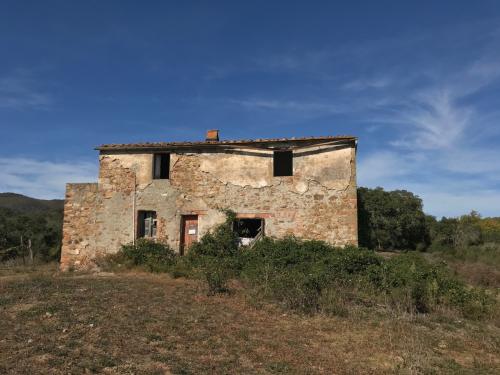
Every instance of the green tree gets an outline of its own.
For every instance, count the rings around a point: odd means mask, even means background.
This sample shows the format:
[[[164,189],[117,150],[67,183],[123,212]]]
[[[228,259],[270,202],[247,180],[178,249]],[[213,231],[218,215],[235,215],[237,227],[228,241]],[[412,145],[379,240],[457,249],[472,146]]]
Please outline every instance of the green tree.
[[[404,190],[386,191],[380,187],[373,189],[361,187],[358,190],[358,213],[359,245],[372,249],[425,249],[430,242],[426,216],[423,211],[422,200],[412,193]]]
[[[481,244],[483,240],[482,227],[482,220],[480,216],[476,211],[472,211],[470,214],[462,216],[458,218],[450,218],[442,217],[440,221],[435,221],[432,225],[430,229],[431,238],[433,246],[456,248],[463,248],[468,246]]]
[[[59,259],[61,243],[62,219],[62,212],[54,210],[45,212],[21,212],[5,208],[0,208],[0,261],[17,257],[24,257],[28,256],[28,243],[31,243],[31,250],[34,257],[46,261]]]

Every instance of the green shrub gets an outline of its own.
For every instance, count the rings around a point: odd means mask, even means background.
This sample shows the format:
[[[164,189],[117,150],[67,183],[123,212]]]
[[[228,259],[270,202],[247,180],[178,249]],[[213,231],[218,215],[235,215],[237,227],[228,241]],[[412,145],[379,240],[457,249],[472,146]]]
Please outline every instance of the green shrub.
[[[428,313],[444,309],[452,309],[469,318],[479,319],[489,315],[496,308],[495,300],[483,290],[468,287],[453,275],[444,263],[432,263],[426,260],[422,254],[411,252],[384,258],[369,250],[353,247],[338,248],[321,241],[301,240],[291,237],[280,239],[262,238],[252,249],[238,248],[236,235],[232,230],[233,214],[229,213],[226,221],[202,237],[199,242],[192,245],[187,256],[178,258],[168,246],[152,241],[140,240],[134,245],[126,245],[114,258],[126,265],[142,265],[155,272],[168,271],[175,277],[195,277],[205,279],[210,295],[228,291],[229,279],[239,277],[254,295],[280,304],[286,308],[308,313],[320,312],[344,316],[349,313],[349,308],[355,306],[380,306],[410,313]]]
[[[144,266],[153,272],[168,272],[176,260],[176,254],[168,245],[158,242],[146,239],[138,239],[135,244],[122,245],[122,248],[118,254],[119,257],[122,256],[136,266]]]
[[[410,312],[426,313],[434,310],[441,305],[447,306],[457,309],[465,316],[478,318],[488,313],[494,301],[482,290],[468,287],[461,281],[454,277],[449,270],[443,263],[437,264],[432,264],[419,254],[408,253],[392,257],[384,262],[383,267],[371,270],[371,280],[376,288],[389,296],[392,304],[404,308]]]
[[[244,254],[242,275],[247,282],[262,293],[262,295],[279,302],[289,308],[300,310],[306,312],[313,312],[323,310],[323,305],[330,300],[328,309],[335,309],[331,304],[333,291],[343,285],[352,284],[354,279],[359,279],[359,275],[365,273],[371,266],[380,264],[382,259],[373,252],[352,247],[342,249],[333,247],[321,241],[302,241],[291,237],[279,240],[266,238],[259,243],[250,251]]]
[[[206,233],[197,243],[192,244],[189,249],[188,258],[191,265],[196,268],[206,281],[210,294],[220,293],[228,291],[227,283],[233,277],[238,275],[240,267],[240,251],[237,240],[237,235],[232,229],[235,214],[230,211],[226,211],[226,220],[223,224],[219,225],[211,232]]]
[[[229,291],[228,285],[228,281],[232,278],[236,276],[235,265],[236,260],[232,257],[225,257],[203,256],[199,261],[199,268],[208,286],[209,294],[223,293]]]
[[[484,245],[469,246],[462,248],[449,248],[451,247],[432,248],[433,252],[441,258],[445,260],[454,262],[459,261],[471,263],[476,263],[478,262],[483,263],[500,268],[500,245],[494,243],[482,244]]]
[[[212,232],[206,233],[199,241],[192,244],[189,249],[189,256],[193,259],[203,256],[223,257],[234,256],[238,255],[239,251],[237,234],[231,229],[236,215],[230,211],[226,211],[226,221],[223,223],[215,227]]]
[[[169,273],[175,278],[183,277],[190,278],[197,278],[196,270],[194,268],[192,263],[188,257],[178,256],[175,260],[174,264],[169,268]]]
[[[480,318],[488,314],[494,304],[494,300],[486,293],[478,289],[469,288],[463,283],[455,278],[443,264],[431,264],[421,254],[413,253],[398,255],[385,259],[371,251],[350,247],[336,248],[319,241],[302,241],[292,238],[277,240],[266,238],[242,256],[242,276],[249,286],[262,296],[275,301],[288,308],[306,312],[315,312],[319,311],[345,315],[349,304],[380,305],[413,313],[428,313],[436,310],[441,306],[454,309],[471,318]]]

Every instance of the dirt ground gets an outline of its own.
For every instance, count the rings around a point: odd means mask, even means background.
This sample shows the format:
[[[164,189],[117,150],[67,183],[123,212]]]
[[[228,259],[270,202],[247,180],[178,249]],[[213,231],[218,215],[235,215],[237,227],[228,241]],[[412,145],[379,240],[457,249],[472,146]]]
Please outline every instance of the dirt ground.
[[[410,316],[385,312],[361,312],[345,317],[303,316],[286,312],[273,305],[259,304],[238,287],[230,295],[208,296],[203,286],[195,281],[141,273],[117,274],[62,274],[53,269],[33,272],[0,273],[0,374],[70,374],[93,373],[116,374],[370,374],[392,373],[411,374],[443,373],[456,374],[500,374],[500,328],[493,324],[427,316]]]

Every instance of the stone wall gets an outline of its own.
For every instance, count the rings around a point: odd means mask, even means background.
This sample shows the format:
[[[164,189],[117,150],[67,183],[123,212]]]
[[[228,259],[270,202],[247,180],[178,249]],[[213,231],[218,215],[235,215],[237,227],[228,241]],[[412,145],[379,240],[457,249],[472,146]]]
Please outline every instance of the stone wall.
[[[141,172],[140,168],[133,169],[128,167],[124,167],[120,160],[113,158],[100,158],[100,164],[98,184],[99,205],[96,209],[96,221],[99,228],[99,232],[96,241],[96,251],[99,253],[110,253],[117,252],[121,245],[133,242],[134,238],[135,224],[134,211],[134,201],[136,186]]]
[[[85,257],[101,253],[112,253],[118,251],[121,245],[133,241],[136,232],[137,211],[142,210],[152,210],[157,212],[158,224],[157,237],[178,250],[180,242],[181,215],[198,214],[199,237],[225,219],[220,209],[230,209],[243,217],[259,217],[265,219],[265,235],[279,237],[292,234],[297,237],[324,240],[335,245],[357,244],[357,212],[355,150],[353,143],[333,146],[313,146],[294,151],[294,176],[274,177],[272,151],[240,149],[190,150],[171,152],[170,180],[152,180],[152,153],[101,152],[99,181],[97,185],[69,185],[65,210],[65,234],[68,238],[63,244],[63,256],[67,261],[79,259],[81,264]],[[79,222],[94,218],[94,225],[83,226],[83,231],[94,233],[94,240],[86,240],[93,250],[86,250],[80,246],[81,242],[67,242],[86,235],[78,232]],[[77,211],[91,206],[95,207],[93,214]]]
[[[66,184],[66,190],[64,212],[63,231],[61,261],[61,269],[67,270],[73,267],[82,267],[88,265],[95,256],[96,244],[96,240],[99,234],[98,226],[96,223],[96,213],[98,194],[98,183],[83,183],[81,184]]]

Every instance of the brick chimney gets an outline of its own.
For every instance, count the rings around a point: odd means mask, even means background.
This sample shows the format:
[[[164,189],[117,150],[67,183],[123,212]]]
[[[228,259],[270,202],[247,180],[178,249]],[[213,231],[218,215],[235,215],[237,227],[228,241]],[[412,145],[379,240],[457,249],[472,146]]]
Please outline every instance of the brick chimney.
[[[208,130],[206,134],[206,141],[216,142],[219,141],[219,130],[215,129],[211,130]]]

